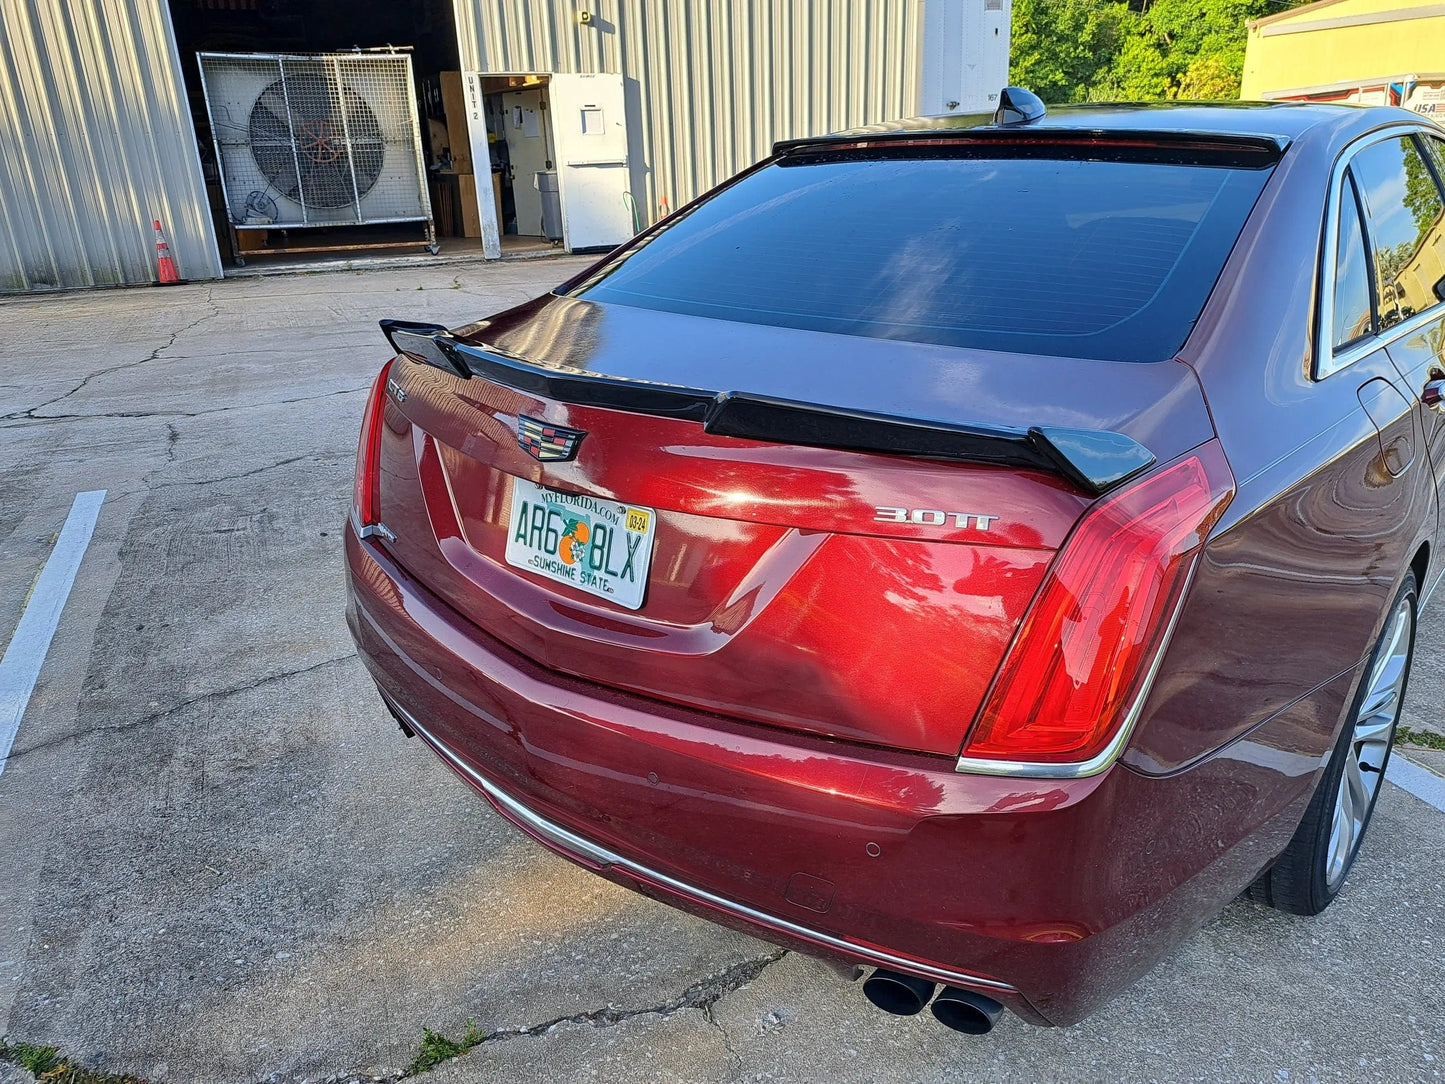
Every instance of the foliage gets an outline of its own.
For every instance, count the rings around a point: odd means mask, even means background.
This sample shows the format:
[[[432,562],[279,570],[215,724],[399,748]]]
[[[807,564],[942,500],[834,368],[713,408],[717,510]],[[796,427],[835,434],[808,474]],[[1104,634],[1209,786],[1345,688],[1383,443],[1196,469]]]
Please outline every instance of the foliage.
[[[416,1054],[403,1075],[412,1076],[426,1072],[442,1062],[466,1053],[482,1042],[485,1037],[475,1026],[472,1020],[468,1020],[466,1033],[460,1040],[453,1040],[442,1034],[425,1028],[422,1042]]]
[[[36,1078],[37,1084],[144,1084],[137,1078],[106,1073],[81,1067],[64,1057],[56,1047],[19,1042],[12,1042],[5,1038],[0,1038],[0,1061],[22,1066]]]
[[[1418,241],[1404,241],[1390,248],[1375,248],[1374,255],[1377,276],[1382,284],[1391,282],[1409,265],[1418,247]],[[1382,299],[1381,306],[1385,305]]]
[[[1177,98],[1191,101],[1215,101],[1231,99],[1238,96],[1240,84],[1240,72],[1228,56],[1217,54],[1203,54],[1192,59],[1180,77],[1177,86]]]
[[[1403,744],[1432,749],[1445,750],[1445,737],[1431,731],[1421,730],[1416,730],[1400,724],[1397,731],[1397,741]]]
[[[38,1078],[58,1065],[60,1060],[58,1048],[51,1046],[42,1046],[26,1043],[13,1043],[5,1039],[0,1039],[0,1059],[22,1066],[34,1076]]]
[[[1011,83],[1031,89],[1047,102],[1082,101],[1100,73],[1100,59],[1116,55],[1124,39],[1124,26],[1131,13],[1123,3],[1094,0],[1015,0],[1012,10]]]
[[[1441,201],[1439,193],[1424,161],[1418,154],[1406,152],[1404,156],[1404,167],[1407,182],[1404,202],[1412,212],[1418,231],[1422,236],[1436,225],[1441,213]]]
[[[1221,100],[1237,98],[1243,69],[1247,22],[1293,5],[1299,0],[1014,0],[1011,82],[1032,89],[1047,102],[1180,99]]]

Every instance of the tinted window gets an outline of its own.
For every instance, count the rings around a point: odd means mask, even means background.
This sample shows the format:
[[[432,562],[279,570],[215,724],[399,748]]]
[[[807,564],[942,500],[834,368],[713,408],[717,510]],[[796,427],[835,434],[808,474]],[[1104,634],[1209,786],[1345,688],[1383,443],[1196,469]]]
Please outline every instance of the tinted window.
[[[1421,134],[1416,137],[1422,146],[1426,148],[1435,170],[1437,177],[1445,177],[1445,140],[1429,135]]]
[[[1164,360],[1176,353],[1191,329],[1270,171],[1229,166],[1035,158],[815,157],[770,165],[719,193],[577,287],[578,297],[729,320],[866,336],[1029,353],[1136,361]]]
[[[1373,332],[1373,324],[1368,262],[1354,186],[1348,174],[1341,188],[1333,305],[1333,344],[1338,348]]]
[[[1351,168],[1366,209],[1375,273],[1379,325],[1382,330],[1438,303],[1445,288],[1445,239],[1441,235],[1445,206],[1433,174],[1412,138],[1392,139],[1366,147],[1351,159]]]

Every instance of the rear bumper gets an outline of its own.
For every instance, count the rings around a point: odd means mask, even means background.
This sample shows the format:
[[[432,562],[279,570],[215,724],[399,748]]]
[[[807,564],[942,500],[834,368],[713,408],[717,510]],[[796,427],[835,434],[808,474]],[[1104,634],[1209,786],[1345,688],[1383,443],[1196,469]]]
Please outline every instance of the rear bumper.
[[[1070,1024],[1121,989],[1240,890],[1285,845],[1299,808],[1267,811],[1241,797],[1239,762],[1224,770],[1212,761],[1169,779],[1146,778],[1120,766],[1086,780],[1031,780],[959,774],[950,759],[869,748],[706,715],[580,681],[538,665],[494,640],[433,596],[348,524],[349,624],[368,668],[391,706],[503,815],[558,852],[604,876],[707,917],[813,953],[900,970],[987,993],[1034,1023]]]
[[[846,957],[879,966],[925,974],[942,982],[970,986],[998,997],[1016,997],[1019,992],[1007,984],[977,975],[896,955],[885,949],[835,936],[776,914],[765,913],[650,868],[595,843],[543,817],[506,792],[437,739],[414,716],[393,704],[392,709],[456,772],[479,789],[498,812],[538,840],[580,864],[597,871],[605,870],[668,894],[672,898],[804,944],[812,948],[835,951]]]

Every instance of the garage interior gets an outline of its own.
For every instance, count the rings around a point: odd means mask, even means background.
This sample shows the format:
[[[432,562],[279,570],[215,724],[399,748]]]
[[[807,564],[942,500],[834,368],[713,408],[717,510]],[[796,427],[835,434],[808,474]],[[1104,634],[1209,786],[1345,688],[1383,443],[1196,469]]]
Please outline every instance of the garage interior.
[[[394,0],[385,4],[338,5],[327,0],[168,0],[218,244],[224,265],[296,263],[326,252],[353,258],[402,252],[467,252],[482,247],[477,192],[491,187],[506,254],[549,250],[562,239],[545,75],[491,76],[482,79],[490,162],[473,162],[452,0]],[[412,173],[406,221],[383,213],[367,221],[364,212],[372,190],[393,182],[381,176],[383,149],[380,140],[368,151],[358,115],[375,129],[371,108],[382,114],[365,79],[352,86],[345,74],[394,49],[411,56],[414,102],[400,105],[415,124],[410,150],[418,138],[425,171],[425,201]],[[245,134],[229,133],[235,148],[222,147],[231,195],[229,210],[211,115],[232,115],[217,105],[216,61],[208,60],[204,79],[198,54],[348,54],[334,68],[289,78],[289,90],[259,74],[261,98],[270,95],[271,111],[259,119],[294,132],[280,147],[244,143]],[[297,83],[305,90],[309,82],[324,92],[330,84],[332,102],[298,131]],[[289,218],[308,191],[323,223],[302,225]],[[237,188],[233,150],[260,179]],[[327,202],[353,221],[325,224]],[[333,201],[317,195],[324,182],[335,190]],[[256,133],[258,108],[251,110],[251,139]],[[345,109],[337,109],[338,93],[344,95]]]
[[[547,75],[483,76],[482,87],[503,252],[539,250],[562,244],[562,228]]]

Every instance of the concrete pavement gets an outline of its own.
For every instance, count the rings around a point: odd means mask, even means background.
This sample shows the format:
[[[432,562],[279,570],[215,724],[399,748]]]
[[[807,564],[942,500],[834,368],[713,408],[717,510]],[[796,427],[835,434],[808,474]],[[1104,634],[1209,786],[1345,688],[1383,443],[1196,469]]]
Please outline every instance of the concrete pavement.
[[[1318,920],[1298,919],[1237,901],[1125,996],[1074,1029],[1036,1030],[1008,1017],[988,1040],[967,1040],[922,1017],[905,1021],[876,1012],[836,971],[628,893],[549,854],[496,817],[418,742],[403,739],[375,695],[344,629],[339,543],[364,392],[386,352],[374,320],[381,315],[456,324],[539,294],[583,264],[582,260],[256,279],[4,301],[0,308],[0,637],[8,637],[76,492],[104,487],[109,496],[0,786],[0,1029],[13,1040],[56,1045],[79,1065],[160,1082],[249,1082],[396,1077],[418,1056],[426,1028],[456,1041],[473,1025],[475,1048],[432,1069],[430,1079],[771,1080],[992,1079],[1433,1080],[1445,1071],[1445,815],[1389,785],[1345,897]],[[1439,600],[1424,624],[1406,722],[1440,729],[1445,607]]]

